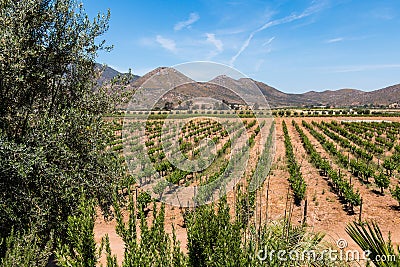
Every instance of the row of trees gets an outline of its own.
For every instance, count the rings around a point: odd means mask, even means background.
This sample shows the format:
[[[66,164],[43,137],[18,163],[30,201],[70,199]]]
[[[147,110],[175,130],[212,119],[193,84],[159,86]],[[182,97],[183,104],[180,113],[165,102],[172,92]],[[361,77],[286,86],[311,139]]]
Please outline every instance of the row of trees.
[[[289,117],[293,116],[296,117],[301,116],[299,117],[308,116],[335,116],[352,115],[350,116],[359,115],[370,115],[372,111],[368,110],[362,110],[362,109],[354,111],[350,110],[337,110],[333,109],[317,110],[303,110],[299,111],[290,109],[285,109],[281,110],[276,110],[272,111],[272,116],[276,116],[285,117],[283,116]]]

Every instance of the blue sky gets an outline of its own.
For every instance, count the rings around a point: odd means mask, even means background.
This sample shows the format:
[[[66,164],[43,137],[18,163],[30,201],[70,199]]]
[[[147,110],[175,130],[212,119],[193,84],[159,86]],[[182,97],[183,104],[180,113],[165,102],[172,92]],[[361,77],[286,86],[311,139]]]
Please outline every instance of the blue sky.
[[[210,0],[174,1],[82,0],[86,11],[92,17],[99,12],[105,12],[110,8],[111,18],[109,31],[103,36],[115,48],[109,53],[100,53],[98,62],[105,63],[120,71],[127,71],[130,67],[134,73],[141,75],[159,66],[170,66],[191,61],[212,61],[232,66],[246,75],[275,87],[284,92],[299,93],[312,90],[319,91],[329,89],[354,88],[368,91],[400,83],[400,0],[385,1],[359,0],[355,1],[343,0],[281,0],[263,1],[241,0],[219,1]]]

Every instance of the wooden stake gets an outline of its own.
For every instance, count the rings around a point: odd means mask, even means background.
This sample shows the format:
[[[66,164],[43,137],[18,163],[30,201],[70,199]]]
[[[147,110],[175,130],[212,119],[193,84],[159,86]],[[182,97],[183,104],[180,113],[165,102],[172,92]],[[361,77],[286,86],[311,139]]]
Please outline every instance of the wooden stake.
[[[234,211],[235,219],[237,219],[236,216],[236,181],[235,184],[233,188],[233,192],[234,196],[233,195],[234,200],[233,203],[233,207]]]
[[[291,225],[291,219],[293,211],[294,205],[294,200],[290,202],[289,213],[288,227],[287,229],[286,238],[290,237],[289,236],[289,233]]]
[[[194,210],[196,210],[196,186],[194,186],[194,194],[193,198],[194,206]]]
[[[350,152],[348,152],[348,164],[350,167],[350,155],[349,157]]]
[[[259,190],[259,198],[260,202],[259,213],[259,236],[260,234],[261,227],[262,217],[262,192],[263,191]]]
[[[306,225],[307,219],[307,211],[308,203],[308,199],[306,198],[304,207],[303,220],[303,225]]]
[[[269,191],[270,179],[270,175],[268,175],[267,189],[266,192],[266,223],[268,223],[268,215],[269,199]]]
[[[287,196],[285,205],[285,209],[284,218],[287,219],[288,204],[289,202],[290,186],[291,185],[288,185]],[[289,207],[290,209],[290,205],[289,203]]]

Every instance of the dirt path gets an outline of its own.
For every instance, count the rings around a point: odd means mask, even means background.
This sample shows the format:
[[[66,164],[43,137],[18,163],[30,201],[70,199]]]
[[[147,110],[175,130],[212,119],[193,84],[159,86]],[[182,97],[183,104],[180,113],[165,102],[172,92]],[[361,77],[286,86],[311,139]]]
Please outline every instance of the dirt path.
[[[287,196],[289,190],[289,197],[292,198],[292,192],[289,186],[288,178],[289,174],[287,168],[287,164],[285,155],[284,136],[282,128],[282,119],[275,119],[276,129],[275,143],[276,145],[275,158],[273,162],[269,176],[263,186],[261,195],[261,199],[262,218],[264,222],[267,217],[268,221],[282,219],[286,215],[284,214],[289,212],[291,200],[288,201]],[[291,216],[292,222],[301,221],[302,211],[302,207],[293,206],[292,217]],[[268,204],[266,198],[267,194],[267,188],[268,190]]]
[[[292,143],[295,150],[295,154],[299,155],[298,160],[301,166],[301,171],[307,185],[308,213],[308,217],[307,224],[311,227],[322,225],[326,228],[330,227],[331,222],[335,220],[339,216],[343,216],[347,213],[342,209],[342,205],[337,201],[336,202],[337,197],[335,193],[331,192],[328,182],[325,178],[320,176],[319,172],[309,161],[309,157],[303,146],[299,135],[296,130],[292,125],[290,120],[287,124],[291,126],[288,126],[289,133],[292,139]]]

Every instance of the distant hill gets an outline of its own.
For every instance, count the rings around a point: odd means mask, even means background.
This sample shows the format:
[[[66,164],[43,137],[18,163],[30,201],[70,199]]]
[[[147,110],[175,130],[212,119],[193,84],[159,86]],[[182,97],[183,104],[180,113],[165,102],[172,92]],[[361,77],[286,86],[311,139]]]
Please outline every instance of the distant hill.
[[[368,104],[372,103],[374,105],[389,105],[395,103],[400,104],[400,84],[396,84],[388,87],[370,92],[365,92],[361,104]]]
[[[96,62],[95,67],[97,70],[101,70],[104,68],[103,72],[101,74],[100,78],[98,79],[98,83],[101,84],[102,84],[106,81],[110,81],[111,80],[119,75],[127,74],[125,73],[121,73],[114,69],[108,66],[104,66]],[[138,79],[141,76],[134,75],[132,82]]]
[[[359,90],[351,89],[341,89],[339,90],[327,90],[322,92],[318,92],[312,91],[302,94],[305,97],[309,100],[320,103],[322,105],[332,105],[336,106],[345,105],[358,105],[355,103],[355,99],[359,100],[361,96],[364,92]]]
[[[249,78],[243,78],[236,80],[224,75],[218,76],[208,82],[196,82],[187,77],[173,68],[160,67],[153,70],[141,77],[137,76],[131,81],[126,90],[134,90],[144,85],[155,90],[166,85],[170,88],[175,88],[162,97],[159,101],[160,107],[166,102],[178,103],[193,97],[209,97],[220,100],[224,100],[231,103],[243,103],[243,99],[233,92],[241,92],[241,95],[252,94],[250,88],[257,87],[265,97],[271,108],[284,107],[325,106],[343,107],[366,106],[387,106],[395,103],[400,104],[400,84],[395,85],[369,92],[353,89],[328,90],[320,92],[311,91],[301,94],[288,94],[266,84]],[[101,78],[101,82],[111,79],[121,73],[107,66]],[[149,79],[156,75],[158,79]]]

